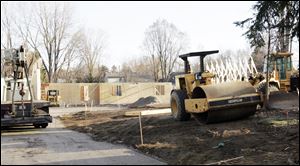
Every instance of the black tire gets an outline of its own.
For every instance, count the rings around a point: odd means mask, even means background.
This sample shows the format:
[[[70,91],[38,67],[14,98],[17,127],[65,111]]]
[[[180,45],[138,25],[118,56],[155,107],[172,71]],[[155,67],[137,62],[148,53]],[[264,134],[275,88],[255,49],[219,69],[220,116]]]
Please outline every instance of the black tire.
[[[181,90],[174,90],[171,94],[170,104],[171,106],[172,115],[175,120],[182,121],[186,121],[190,120],[191,116],[191,114],[186,112],[185,109],[184,99],[188,98],[187,97],[186,93],[185,93]]]
[[[48,123],[45,123],[41,124],[42,129],[43,128],[46,128],[48,125]]]
[[[40,128],[40,124],[33,124],[34,128]]]

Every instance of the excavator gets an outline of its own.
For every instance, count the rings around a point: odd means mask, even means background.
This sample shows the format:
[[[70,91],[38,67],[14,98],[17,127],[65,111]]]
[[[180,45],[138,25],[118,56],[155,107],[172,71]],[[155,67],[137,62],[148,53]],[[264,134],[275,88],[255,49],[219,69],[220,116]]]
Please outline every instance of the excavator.
[[[215,76],[215,74],[208,71],[204,70],[204,58],[208,55],[218,53],[217,49],[212,51],[194,52],[178,56],[184,61],[185,74],[179,75],[175,77],[175,87],[171,92],[171,97],[170,102],[172,115],[175,120],[186,121],[190,119],[192,114],[197,120],[207,123],[212,123],[235,120],[248,117],[255,114],[256,110],[263,104],[262,93],[256,91],[255,87],[249,81],[240,81],[228,82],[217,84],[212,84],[212,80]],[[188,59],[190,57],[200,57],[200,72],[191,72],[190,65]]]

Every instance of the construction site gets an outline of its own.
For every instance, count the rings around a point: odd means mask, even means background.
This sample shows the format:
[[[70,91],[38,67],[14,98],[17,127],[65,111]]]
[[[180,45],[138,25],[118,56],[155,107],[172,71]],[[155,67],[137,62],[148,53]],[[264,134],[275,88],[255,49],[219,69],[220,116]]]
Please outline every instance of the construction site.
[[[117,144],[125,144],[146,154],[157,157],[170,164],[189,165],[200,164],[198,163],[215,165],[222,164],[281,164],[299,164],[299,94],[292,92],[277,91],[271,92],[269,102],[269,110],[258,109],[248,117],[245,108],[237,108],[235,111],[240,113],[236,114],[227,112],[223,114],[217,112],[217,115],[208,115],[211,119],[207,119],[199,118],[197,114],[192,114],[192,118],[188,121],[179,119],[179,121],[174,119],[175,114],[173,108],[168,103],[171,97],[157,93],[157,86],[164,86],[166,91],[162,94],[171,94],[172,88],[171,84],[161,83],[151,85],[143,84],[133,88],[138,91],[131,94],[131,89],[126,90],[127,84],[121,84],[124,89],[124,95],[127,100],[121,98],[115,102],[109,102],[116,110],[111,110],[97,111],[98,108],[87,107],[85,111],[78,112],[60,117],[66,127],[80,132],[87,133],[94,139],[98,141],[106,141]],[[138,96],[141,88],[144,93],[149,88],[149,94],[154,91],[151,96]],[[215,122],[226,121],[222,123],[217,123],[207,124],[207,122]],[[137,96],[131,101],[132,94]],[[229,120],[237,118],[241,120],[233,121]],[[256,110],[256,108],[252,108],[250,111]],[[227,109],[222,108],[223,112]],[[164,97],[168,99],[164,101]]]
[[[270,92],[268,110],[263,109],[263,95],[253,87],[249,81],[241,81],[223,82],[219,79],[220,83],[211,83],[212,88],[240,87],[234,94],[223,97],[224,93],[234,93],[227,90],[223,91],[216,90],[213,98],[208,98],[202,102],[213,101],[219,101],[223,113],[218,109],[202,107],[209,104],[202,103],[201,99],[191,99],[191,104],[185,99],[185,108],[179,105],[181,101],[173,95],[177,87],[171,83],[94,83],[90,84],[86,83],[71,84],[61,83],[40,84],[40,100],[48,103],[41,108],[47,108],[49,112],[48,116],[52,115],[50,123],[53,122],[52,118],[62,121],[66,128],[87,134],[94,140],[108,142],[115,144],[122,144],[154,157],[168,164],[244,164],[299,164],[299,95],[297,91],[288,92],[280,90]],[[10,111],[6,104],[1,103],[2,118],[1,127],[14,123],[28,123],[22,116],[29,116],[29,110],[18,109],[15,116],[9,117]],[[180,90],[180,77],[195,80],[188,75],[176,77],[176,84]],[[0,134],[14,132],[13,128],[2,128]],[[210,93],[209,85],[199,85],[194,88],[207,86],[206,93]],[[1,92],[6,92],[7,84],[3,83]],[[54,88],[56,93],[53,98],[48,98]],[[34,127],[39,127],[36,120],[32,119]],[[204,112],[208,109],[208,115],[195,112]],[[34,107],[38,107],[39,102],[33,102]],[[252,102],[246,102],[250,94]],[[23,100],[23,104],[29,104],[29,100]],[[187,85],[186,89],[192,89],[192,85]],[[237,95],[242,91],[246,91],[248,93]],[[204,54],[208,52],[199,52],[196,54]],[[206,81],[214,82],[208,77]],[[245,102],[230,103],[241,100]],[[187,114],[189,110],[193,114]],[[5,110],[9,112],[6,115]],[[39,114],[33,117],[37,118]]]
[[[47,19],[60,20],[56,16],[63,13],[61,22],[68,19],[64,7],[60,14],[60,5],[45,5],[36,17],[40,17],[41,28],[36,29],[26,24],[26,28],[16,23],[23,44],[13,44],[8,15],[9,4],[2,2],[4,14],[1,25],[6,35],[1,44],[1,165],[36,165],[199,165],[299,165],[299,53],[292,50],[293,37],[299,37],[298,26],[299,12],[295,16],[289,5],[299,7],[299,2],[288,2],[282,4],[285,10],[273,11],[281,14],[279,18],[285,23],[257,29],[257,25],[270,26],[260,23],[261,18],[254,17],[249,30],[245,33],[253,50],[249,51],[231,51],[204,49],[183,49],[185,45],[183,34],[172,23],[159,19],[146,29],[143,45],[145,55],[129,61],[118,68],[114,65],[109,70],[101,61],[104,45],[101,41],[89,37],[102,37],[79,31],[73,35],[69,42],[63,41],[69,35],[63,36],[67,23],[57,26],[48,23]],[[259,1],[256,6],[261,13],[266,6],[272,8],[266,1]],[[268,35],[268,39],[257,39],[253,31]],[[233,24],[243,27],[250,18]],[[45,48],[40,44],[33,42],[39,40],[44,41]],[[34,41],[31,31],[37,30]],[[53,31],[58,30],[53,37],[48,36]],[[290,22],[286,21],[292,16],[296,17]],[[54,6],[54,13],[47,11]],[[61,41],[67,42],[65,46],[60,45]],[[268,33],[261,29],[269,29]],[[113,62],[119,63],[109,58]]]

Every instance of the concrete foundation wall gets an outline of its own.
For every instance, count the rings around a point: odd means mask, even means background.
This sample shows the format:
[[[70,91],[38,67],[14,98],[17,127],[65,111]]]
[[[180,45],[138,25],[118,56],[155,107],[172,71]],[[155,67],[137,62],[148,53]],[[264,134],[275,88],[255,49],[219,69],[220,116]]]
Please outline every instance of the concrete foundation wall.
[[[106,104],[127,104],[132,103],[143,97],[153,96],[157,98],[160,103],[169,103],[170,95],[172,88],[172,83],[52,83],[48,84],[42,84],[42,100],[47,96],[47,91],[52,89],[55,90],[59,90],[60,100],[60,104],[65,104],[74,105],[83,104],[86,102],[90,103],[93,102],[93,105]],[[84,91],[86,85],[88,92]]]

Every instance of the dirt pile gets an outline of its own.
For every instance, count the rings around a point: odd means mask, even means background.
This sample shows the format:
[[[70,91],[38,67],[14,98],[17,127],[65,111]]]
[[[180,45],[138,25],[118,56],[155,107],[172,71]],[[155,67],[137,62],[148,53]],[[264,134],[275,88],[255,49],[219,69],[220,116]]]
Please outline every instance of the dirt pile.
[[[139,108],[150,107],[152,105],[159,104],[159,102],[157,98],[153,96],[150,96],[146,97],[145,98],[143,97],[139,98],[137,101],[133,103],[128,105],[129,108]]]

